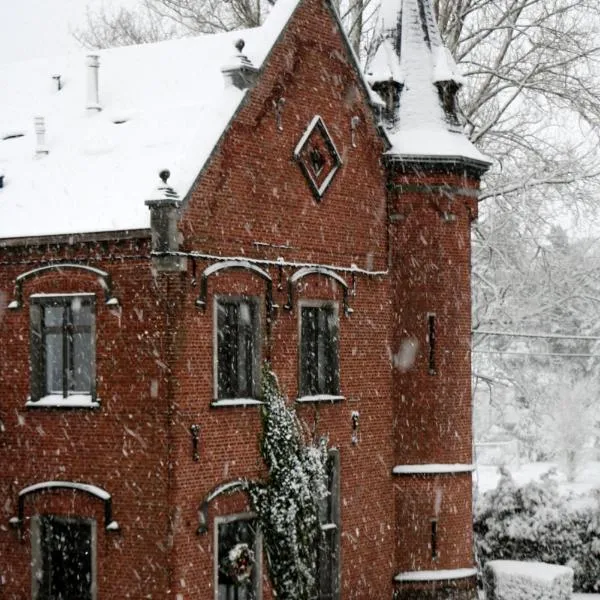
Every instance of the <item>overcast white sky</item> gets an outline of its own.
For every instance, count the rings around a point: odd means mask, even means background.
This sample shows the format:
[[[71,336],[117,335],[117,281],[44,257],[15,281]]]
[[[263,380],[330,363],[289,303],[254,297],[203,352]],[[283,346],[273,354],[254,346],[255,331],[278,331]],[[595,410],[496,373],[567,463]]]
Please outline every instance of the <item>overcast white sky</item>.
[[[135,5],[135,0],[0,0],[0,62],[12,62],[42,56],[59,56],[79,49],[78,44],[69,32],[85,23],[86,5],[96,9],[104,4],[108,7]]]

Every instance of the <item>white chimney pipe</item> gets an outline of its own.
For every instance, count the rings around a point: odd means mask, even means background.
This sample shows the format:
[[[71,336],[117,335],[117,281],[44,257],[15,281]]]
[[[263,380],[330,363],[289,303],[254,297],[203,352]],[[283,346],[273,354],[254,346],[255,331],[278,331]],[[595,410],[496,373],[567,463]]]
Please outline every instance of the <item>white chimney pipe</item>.
[[[45,137],[46,133],[45,120],[43,116],[38,116],[34,118],[34,126],[36,137],[36,155],[39,156],[43,155],[48,154],[49,151],[46,145],[46,141]]]
[[[87,55],[86,67],[87,65],[87,105],[86,107],[88,111],[98,111],[102,110],[99,101],[99,55]]]

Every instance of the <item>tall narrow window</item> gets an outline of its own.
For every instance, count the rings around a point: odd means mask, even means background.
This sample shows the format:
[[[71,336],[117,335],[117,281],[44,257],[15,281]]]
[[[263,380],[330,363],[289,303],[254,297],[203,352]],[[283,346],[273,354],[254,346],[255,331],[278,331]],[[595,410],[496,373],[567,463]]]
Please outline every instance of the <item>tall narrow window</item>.
[[[261,596],[261,558],[260,537],[257,527],[256,518],[234,516],[217,519],[216,523],[217,541],[217,570],[216,600],[259,600]]]
[[[437,519],[431,519],[431,555],[433,560],[436,560],[438,557],[438,523]]]
[[[319,552],[318,572],[319,584],[319,593],[318,600],[337,600],[339,596],[339,492],[340,485],[339,476],[339,452],[333,448],[329,453],[327,463],[327,486],[328,494],[320,504],[320,517],[323,536]]]
[[[338,325],[337,312],[334,306],[329,303],[317,306],[301,306],[301,313],[300,384],[300,396],[339,395],[338,342]]]
[[[31,400],[38,400],[43,397],[50,396],[66,399],[75,395],[95,395],[95,349],[94,330],[95,320],[93,295],[66,295],[64,296],[33,296],[30,308],[31,320]]]
[[[32,542],[33,594],[34,600],[92,600],[96,599],[95,580],[95,521],[46,515],[32,520]]]
[[[258,336],[259,331],[258,322],[258,304],[254,299],[236,298],[218,298],[216,305],[217,314],[216,351],[217,362],[216,374],[217,399],[256,398],[258,394],[259,345]]]
[[[429,374],[433,375],[436,374],[436,316],[430,313],[427,317],[427,339],[429,351],[428,354],[428,364]]]

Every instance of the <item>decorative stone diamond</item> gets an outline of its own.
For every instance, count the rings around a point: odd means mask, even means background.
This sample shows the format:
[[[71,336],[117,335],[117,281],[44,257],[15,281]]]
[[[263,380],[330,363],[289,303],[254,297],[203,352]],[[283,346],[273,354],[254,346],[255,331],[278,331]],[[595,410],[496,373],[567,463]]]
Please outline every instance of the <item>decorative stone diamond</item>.
[[[342,163],[341,158],[329,133],[321,117],[317,115],[313,119],[295,148],[294,155],[310,185],[318,201],[322,197]]]

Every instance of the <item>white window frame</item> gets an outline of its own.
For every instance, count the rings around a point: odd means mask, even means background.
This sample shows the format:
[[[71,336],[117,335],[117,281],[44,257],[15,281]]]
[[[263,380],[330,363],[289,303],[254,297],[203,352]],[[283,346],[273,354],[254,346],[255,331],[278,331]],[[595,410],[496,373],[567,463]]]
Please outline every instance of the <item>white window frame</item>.
[[[262,533],[258,524],[257,515],[252,512],[245,512],[222,516],[216,516],[214,520],[213,555],[213,574],[214,600],[218,600],[218,595],[219,591],[218,587],[219,555],[219,526],[237,521],[250,520],[255,520],[257,525],[254,550],[255,554],[255,564],[258,571],[256,577],[256,600],[262,600],[263,595],[262,582],[263,574],[262,569],[263,559],[262,554],[263,538]]]
[[[341,391],[340,353],[341,339],[341,324],[339,316],[339,303],[332,300],[319,300],[303,299],[298,302],[298,321],[297,326],[298,338],[297,359],[298,387],[297,402],[333,402],[340,401],[345,399]],[[337,353],[336,362],[338,386],[337,394],[302,395],[302,308],[321,308],[324,307],[332,307],[336,321],[337,333]]]
[[[30,338],[29,357],[31,374],[30,379],[31,392],[26,404],[27,407],[38,408],[51,407],[74,408],[96,408],[100,406],[96,393],[96,357],[97,353],[96,332],[96,297],[94,293],[77,292],[71,293],[31,294],[30,299],[30,311],[37,310],[40,321],[35,320],[32,312],[30,319]],[[80,299],[90,306],[91,312],[90,334],[91,338],[90,377],[91,378],[89,391],[78,390],[72,393],[64,389],[59,393],[46,390],[47,373],[44,355],[46,348],[44,339],[40,339],[37,343],[38,348],[34,349],[34,328],[43,335],[43,313],[46,306],[53,305],[66,306],[69,300]],[[36,392],[45,390],[41,393],[34,393],[34,388]]]
[[[241,406],[263,404],[259,399],[260,377],[260,368],[262,352],[262,315],[260,298],[256,296],[236,295],[219,294],[214,296],[213,307],[213,342],[212,346],[213,356],[213,400],[210,406]],[[255,305],[256,317],[256,345],[255,354],[253,361],[255,388],[253,396],[246,398],[219,398],[218,379],[218,307],[220,301],[241,302],[246,301]]]

